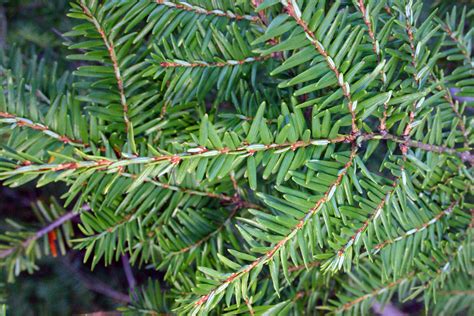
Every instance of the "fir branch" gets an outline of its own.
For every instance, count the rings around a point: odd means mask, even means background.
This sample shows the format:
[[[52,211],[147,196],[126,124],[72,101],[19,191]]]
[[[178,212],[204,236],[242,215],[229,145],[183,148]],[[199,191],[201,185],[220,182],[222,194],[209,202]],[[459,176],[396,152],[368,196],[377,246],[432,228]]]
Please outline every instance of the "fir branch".
[[[452,261],[457,257],[464,248],[463,245],[469,233],[469,229],[464,232],[464,239],[459,242],[459,246],[457,246],[455,251],[447,257],[449,258],[437,266],[441,267],[437,269],[434,277],[430,277],[430,270],[423,270],[417,269],[409,273],[405,276],[382,287],[378,288],[371,292],[348,302],[338,308],[333,312],[338,313],[349,310],[354,306],[366,300],[377,296],[403,283],[416,278],[417,279],[428,277],[429,279],[420,286],[416,292],[408,298],[414,298],[417,294],[425,291],[444,274],[448,272]],[[439,257],[434,257],[433,261],[439,260]]]
[[[306,265],[304,265],[292,266],[288,268],[288,272],[290,272],[290,273],[306,269],[309,269],[319,267],[321,263],[319,262],[321,261],[314,261],[312,262],[311,262]]]
[[[436,282],[440,279],[445,275],[449,274],[453,269],[452,267],[455,262],[460,262],[455,259],[462,253],[465,248],[464,242],[469,239],[469,234],[472,228],[470,226],[464,233],[463,240],[459,244],[459,245],[452,254],[450,254],[446,260],[440,264],[439,263],[433,277],[430,275],[429,271],[422,271],[418,273],[418,277],[428,277],[428,280],[423,282],[418,288],[412,296],[416,295],[418,293],[423,293],[426,295],[430,295],[430,287],[436,287]]]
[[[331,70],[335,74],[338,84],[342,89],[344,96],[348,102],[348,110],[351,115],[352,119],[352,134],[358,134],[358,128],[356,122],[356,116],[355,109],[357,106],[357,102],[352,102],[351,91],[349,83],[350,82],[344,81],[343,73],[336,66],[333,59],[316,36],[311,30],[306,22],[301,18],[301,14],[300,10],[297,6],[296,2],[292,1],[288,1],[284,0],[282,3],[286,10],[286,13],[293,18],[296,22],[303,30],[307,38],[310,42],[316,49],[320,55],[324,57],[326,62]]]
[[[253,57],[248,57],[244,59],[240,60],[228,60],[220,62],[215,62],[195,61],[191,62],[178,60],[161,62],[160,65],[166,68],[175,68],[179,67],[190,68],[198,68],[196,67],[204,68],[211,67],[209,68],[216,67],[230,67],[242,65],[255,62],[264,61],[270,58],[272,56],[265,56],[263,57],[257,56]]]
[[[383,210],[390,198],[396,190],[400,184],[400,177],[396,177],[398,178],[393,182],[391,191],[387,192],[385,196],[376,207],[369,217],[356,231],[345,243],[343,247],[337,251],[337,258],[335,266],[338,266],[337,263],[338,260],[343,260],[347,250],[355,244],[371,223],[375,221],[381,214]]]
[[[439,22],[441,26],[443,31],[446,32],[452,41],[457,45],[460,50],[462,55],[464,55],[465,62],[472,68],[473,66],[471,58],[470,51],[466,45],[465,45],[463,40],[457,36],[456,32],[453,31],[448,24],[441,21]]]
[[[457,108],[458,104],[459,103],[455,102],[453,98],[449,89],[432,73],[431,74],[432,80],[437,84],[436,88],[440,91],[444,91],[444,98],[449,104],[453,112],[457,118],[458,119],[458,123],[457,125],[460,130],[464,140],[464,146],[469,149],[469,145],[468,132],[466,129],[462,115],[459,112]]]
[[[114,44],[97,18],[93,15],[91,11],[85,3],[84,0],[80,0],[80,5],[84,13],[96,29],[96,30],[100,35],[108,52],[114,71],[115,76],[117,83],[118,90],[123,111],[123,117],[126,128],[127,136],[130,144],[134,144],[134,140],[132,139],[133,131],[133,126],[130,120],[129,111],[129,107],[128,105],[124,87],[124,81],[122,77],[121,71]]]
[[[129,290],[132,291],[136,286],[136,280],[133,274],[133,272],[131,268],[130,263],[128,256],[124,254],[124,255],[121,256],[121,259],[124,272],[126,276],[127,281],[129,286]]]
[[[375,297],[388,291],[401,284],[410,280],[414,277],[415,277],[415,272],[413,272],[409,274],[409,275],[392,282],[391,282],[384,286],[380,288],[378,288],[371,292],[362,296],[358,297],[350,302],[346,303],[334,311],[335,314],[340,313],[348,310],[352,308],[353,306],[358,304],[368,299]]]
[[[22,242],[17,246],[5,249],[0,252],[0,258],[3,259],[9,256],[15,252],[20,248],[27,249],[29,245],[50,232],[59,227],[65,223],[68,222],[78,216],[81,213],[69,211],[44,227],[36,232],[31,236]],[[84,206],[81,210],[81,212],[90,210],[88,206]]]
[[[377,244],[371,251],[373,253],[377,253],[383,248],[389,245],[399,241],[412,235],[420,232],[426,229],[430,226],[440,221],[440,219],[451,214],[454,208],[458,205],[459,201],[455,201],[446,209],[439,213],[428,221],[419,226],[414,228],[407,231],[395,238],[386,240],[381,243]]]
[[[270,144],[257,144],[245,145],[233,150],[226,147],[221,149],[214,150],[210,150],[202,146],[191,148],[184,152],[175,154],[150,157],[145,157],[139,156],[114,160],[106,157],[94,158],[95,160],[80,161],[51,164],[20,166],[16,169],[2,174],[19,174],[29,172],[37,172],[41,173],[68,170],[89,169],[93,168],[114,169],[132,165],[146,165],[158,163],[169,163],[173,165],[178,165],[182,160],[187,159],[211,157],[222,155],[227,155],[246,156],[251,155],[258,151],[279,150],[295,150],[299,148],[311,146],[325,146],[332,143],[341,143],[355,140],[352,135],[338,137],[333,139],[323,139],[311,140],[307,142],[299,141],[293,143],[289,142],[281,144],[274,143]]]
[[[295,150],[299,148],[311,146],[326,146],[330,144],[353,142],[355,139],[354,135],[341,135],[332,139],[318,139],[305,142],[301,141],[290,143],[277,144],[275,143],[266,145],[262,144],[256,144],[246,145],[233,150],[226,148],[215,150],[210,150],[201,146],[188,149],[187,152],[168,155],[164,155],[152,157],[144,157],[140,156],[113,160],[105,157],[94,157],[95,160],[78,161],[53,164],[30,164],[26,166],[18,166],[13,170],[0,173],[0,176],[8,176],[32,172],[37,173],[53,172],[69,170],[88,169],[97,169],[110,170],[121,169],[125,166],[136,165],[149,165],[159,163],[168,163],[172,165],[178,165],[182,160],[187,159],[210,157],[225,155],[248,156],[258,151],[277,150]],[[443,146],[434,145],[403,138],[392,134],[364,133],[357,138],[362,141],[377,139],[391,140],[409,147],[418,148],[430,152],[453,155],[458,157],[463,161],[474,165],[474,156],[468,151],[459,151],[455,149]]]
[[[49,105],[51,105],[51,100],[46,96],[44,92],[43,92],[39,89],[35,89],[35,91],[33,91],[33,87],[29,84],[24,83],[24,88],[29,92],[34,92],[34,95],[40,100]],[[3,72],[6,72],[10,70],[6,68],[2,65],[0,65],[0,76],[4,75]]]
[[[233,208],[226,220],[213,231],[195,243],[182,249],[166,254],[169,256],[173,256],[185,253],[201,245],[223,230],[241,209],[246,209],[250,208],[255,209],[260,209],[261,207],[242,199],[239,195],[236,194],[228,200],[226,195],[216,195],[212,197],[219,199],[224,203],[228,203]],[[118,221],[112,225],[109,226],[104,230],[96,234],[85,237],[80,239],[76,239],[75,242],[82,242],[87,241],[89,244],[93,245],[95,241],[102,239],[109,234],[113,234],[133,221],[137,220],[137,217],[132,214],[126,214]],[[157,240],[157,233],[163,225],[159,226],[151,229],[153,230],[147,230],[145,234],[146,235],[146,241],[150,242]],[[145,240],[140,240],[139,243],[144,242]]]
[[[173,185],[165,183],[146,177],[144,182],[149,183],[161,188],[178,192],[180,192],[191,195],[203,196],[220,200],[225,203],[235,202],[237,197],[224,194],[219,194],[210,192],[202,191],[191,189],[184,187]],[[136,179],[137,175],[124,172],[120,172],[120,176]],[[259,207],[256,205],[250,204],[246,204],[247,206],[252,207]],[[241,201],[244,203],[249,203],[247,202]]]
[[[399,143],[403,144],[408,147],[417,148],[430,152],[433,152],[441,154],[447,154],[459,157],[462,161],[467,162],[474,166],[474,157],[469,150],[463,151],[459,151],[453,148],[448,147],[429,144],[424,143],[420,141],[416,141],[409,139],[405,139],[401,137],[395,135],[389,134],[384,134],[369,133],[361,135],[364,140],[377,139],[381,139],[390,140]]]
[[[154,0],[157,4],[166,6],[175,9],[182,10],[195,13],[195,14],[199,14],[211,16],[225,17],[229,19],[240,20],[246,20],[252,22],[259,22],[260,20],[258,16],[246,15],[239,15],[229,11],[224,12],[224,11],[216,9],[212,10],[207,10],[207,9],[184,2],[178,1],[177,3],[165,0]]]
[[[82,272],[75,266],[67,260],[62,260],[63,265],[73,274],[73,276],[78,278],[81,283],[88,289],[92,291],[103,295],[117,301],[128,303],[131,301],[129,296],[116,290],[112,288],[107,284],[86,274]]]
[[[369,12],[364,3],[364,0],[358,0],[358,2],[355,2],[357,8],[360,12],[362,16],[364,22],[367,28],[368,33],[372,43],[372,48],[377,57],[377,62],[379,65],[382,61],[382,57],[381,54],[380,45],[375,35],[375,30],[370,18]],[[384,85],[386,81],[386,75],[383,66],[380,71],[381,78]]]
[[[242,205],[236,205],[231,212],[226,220],[213,231],[209,234],[192,244],[186,247],[170,253],[169,256],[174,256],[182,254],[190,251],[198,247],[209,240],[210,239],[214,236],[220,233],[230,222],[235,216],[237,213],[242,207]]]
[[[336,180],[330,185],[328,189],[323,195],[323,197],[318,200],[312,208],[308,210],[305,216],[299,220],[298,224],[282,239],[271,249],[264,255],[258,258],[254,261],[231,275],[229,277],[206,294],[199,297],[199,299],[194,303],[195,307],[202,306],[212,296],[221,289],[225,288],[231,283],[244,275],[249,273],[259,265],[265,264],[271,260],[276,253],[290,241],[291,241],[298,231],[302,229],[323,206],[326,203],[332,198],[335,191],[341,182],[343,178],[347,173],[352,165],[357,152],[357,147],[353,146],[349,160],[340,171]]]
[[[34,122],[29,119],[16,116],[16,115],[6,112],[0,112],[0,123],[4,123],[11,124],[15,127],[15,126],[22,127],[26,127],[36,131],[40,131],[46,135],[54,139],[63,143],[71,145],[77,147],[87,147],[90,145],[84,143],[80,140],[75,139],[69,137],[65,135],[61,135],[47,127],[47,126],[40,123]]]
[[[413,77],[416,84],[420,87],[420,78],[417,72],[417,57],[418,53],[415,47],[414,41],[414,37],[413,28],[412,24],[414,20],[412,9],[412,4],[411,2],[405,6],[405,30],[408,36],[408,41],[410,49],[411,63],[414,69]],[[410,135],[413,125],[415,119],[417,104],[420,100],[414,100],[411,108],[409,114],[409,118],[406,126],[403,133],[403,137],[406,141],[400,144],[400,148],[402,152],[403,156],[403,161],[406,162],[408,149],[408,144],[411,140]],[[404,169],[404,165],[402,165],[402,173],[405,173]]]
[[[413,73],[413,77],[415,81],[419,86],[421,77],[420,78],[417,72],[418,65],[417,60],[418,54],[414,41],[415,40],[414,35],[414,31],[412,23],[413,19],[414,19],[411,5],[409,3],[405,8],[405,30],[407,34],[408,38],[408,42],[410,50],[411,59],[411,63],[414,68],[415,72]]]
[[[249,311],[249,314],[252,316],[256,315],[255,314],[255,312],[252,306],[251,300],[247,299],[245,299],[245,302]]]
[[[69,17],[85,20],[64,36],[80,38],[69,48],[81,51],[69,59],[87,62],[70,77],[66,74],[58,78],[45,59],[27,61],[13,48],[0,53],[0,72],[7,74],[0,84],[0,122],[6,146],[0,151],[0,178],[5,185],[17,186],[36,180],[40,187],[57,181],[66,186],[65,203],[89,203],[97,212],[82,213],[80,227],[84,235],[72,241],[93,264],[122,259],[128,279],[132,280],[129,263],[157,269],[167,289],[164,293],[156,282],[134,295],[127,312],[219,314],[226,313],[301,313],[318,307],[332,312],[368,313],[372,302],[387,304],[397,289],[401,300],[423,296],[427,308],[438,289],[457,291],[471,290],[461,276],[473,274],[469,255],[472,250],[473,206],[469,198],[474,160],[470,146],[470,114],[449,89],[454,83],[467,98],[473,90],[471,53],[466,50],[471,44],[467,9],[459,16],[454,8],[443,22],[433,14],[426,15],[421,0],[380,3],[364,0],[321,2],[302,0],[245,0],[238,3],[173,0],[135,1],[113,5],[105,1],[76,0]],[[70,224],[48,231],[58,213],[40,208],[48,224],[39,235],[22,229],[5,234],[0,256],[12,277],[16,269],[32,271],[40,236],[52,252],[53,231],[62,234],[67,245],[71,240]],[[451,300],[459,311],[468,310],[471,297]],[[270,210],[253,203],[254,193]],[[469,243],[460,242],[460,234],[468,235]],[[48,148],[42,148],[37,140],[46,140]],[[334,277],[322,275],[330,269]]]

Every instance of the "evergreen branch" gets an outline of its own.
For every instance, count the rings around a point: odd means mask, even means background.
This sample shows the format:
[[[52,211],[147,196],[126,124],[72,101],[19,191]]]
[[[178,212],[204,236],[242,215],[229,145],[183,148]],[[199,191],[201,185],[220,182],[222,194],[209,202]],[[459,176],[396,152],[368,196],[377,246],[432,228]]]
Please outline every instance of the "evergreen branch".
[[[236,194],[231,198],[227,199],[227,196],[223,195],[222,196],[218,195],[212,196],[215,198],[226,198],[220,200],[234,206],[233,210],[224,222],[213,231],[195,243],[177,251],[171,252],[167,255],[173,256],[185,253],[199,246],[207,241],[224,229],[225,227],[241,208],[255,208],[260,209],[260,206],[254,204],[246,201]],[[75,242],[82,242],[87,241],[90,245],[109,234],[113,234],[118,230],[137,219],[137,217],[132,214],[127,214],[118,221],[97,234],[87,236],[87,237],[75,240]],[[159,226],[147,231],[144,235],[147,241],[151,242],[156,239],[158,230],[164,225]],[[143,242],[145,240],[140,240],[139,243]]]
[[[170,256],[174,256],[182,254],[190,251],[198,247],[216,235],[224,229],[230,221],[234,218],[237,213],[242,207],[242,205],[236,205],[231,212],[228,217],[222,224],[217,227],[217,229],[212,232],[196,242],[186,247],[170,253]]]
[[[238,205],[240,207],[246,208],[261,209],[259,205],[243,200],[241,196],[237,192],[236,188],[236,193],[232,196],[226,194],[220,193],[215,193],[204,191],[200,191],[178,186],[165,183],[146,177],[143,182],[150,183],[161,188],[191,195],[200,196],[206,197],[219,200],[223,203],[226,203]],[[120,176],[128,177],[133,179],[137,178],[137,175],[123,172],[121,172]]]
[[[8,123],[14,126],[25,127],[29,128],[33,130],[40,131],[46,135],[66,144],[78,147],[87,147],[90,145],[84,143],[80,140],[74,139],[69,137],[65,135],[61,135],[42,124],[34,122],[29,119],[16,116],[7,112],[0,112],[0,123]]]
[[[413,77],[417,85],[420,86],[420,78],[417,72],[417,52],[414,43],[414,39],[412,22],[414,18],[413,17],[412,6],[411,8],[412,3],[408,3],[405,8],[405,30],[408,36],[409,48],[410,46],[411,63],[414,69]],[[403,161],[406,162],[408,149],[407,145],[410,141],[410,133],[412,129],[416,113],[415,114],[418,100],[414,100],[411,109],[409,113],[409,119],[403,133],[404,142],[400,144],[400,148],[402,152],[403,156]],[[404,172],[404,164],[402,167],[402,172]]]
[[[133,136],[133,127],[130,120],[129,115],[129,108],[124,88],[124,83],[121,72],[117,55],[115,50],[115,46],[111,39],[108,37],[104,29],[98,20],[92,13],[88,7],[85,3],[84,0],[80,0],[80,5],[84,13],[96,29],[96,30],[100,35],[108,51],[109,55],[114,71],[115,76],[117,83],[118,90],[123,111],[123,117],[126,128],[127,136],[130,144],[134,144]]]
[[[236,196],[231,196],[224,194],[218,194],[210,192],[194,190],[183,187],[178,186],[160,182],[148,177],[143,181],[149,183],[161,188],[192,195],[202,196],[221,200],[223,202],[228,203],[236,201]],[[124,172],[120,172],[120,176],[127,177],[134,179],[137,178],[137,175]],[[245,201],[240,201],[249,207],[254,208],[259,208],[259,206]]]
[[[245,299],[245,303],[246,303],[248,309],[251,316],[255,316],[255,312],[252,306],[251,301],[250,301],[247,299]]]
[[[220,155],[231,155],[246,156],[251,155],[258,151],[277,150],[295,150],[299,148],[310,146],[324,146],[333,143],[337,143],[346,142],[354,140],[354,136],[348,136],[342,136],[332,139],[322,139],[312,140],[307,142],[299,141],[292,143],[289,142],[281,144],[274,143],[265,145],[263,144],[257,144],[245,145],[233,150],[226,147],[218,150],[210,150],[202,146],[191,148],[184,152],[175,154],[150,157],[144,157],[140,156],[114,160],[104,157],[94,160],[70,162],[55,164],[49,164],[37,165],[31,164],[27,166],[23,166],[9,172],[3,174],[18,174],[28,172],[44,172],[68,170],[89,169],[91,168],[120,169],[124,166],[133,165],[146,165],[164,162],[167,162],[173,165],[178,165],[182,160],[186,159],[212,157]]]
[[[424,230],[430,226],[438,222],[442,217],[450,215],[456,205],[458,205],[459,201],[454,201],[449,207],[418,227],[412,229],[407,231],[395,238],[386,240],[381,243],[377,244],[371,252],[376,253],[380,251],[383,248],[390,244],[392,244],[410,236],[411,235],[418,233]]]
[[[191,68],[202,67],[200,68],[215,67],[230,67],[235,66],[267,60],[272,57],[266,56],[263,57],[257,56],[254,57],[249,57],[242,60],[228,60],[221,62],[213,62],[197,61],[191,62],[178,60],[167,62],[161,62],[160,65],[166,68],[176,68],[178,67]]]
[[[42,101],[49,105],[51,104],[51,101],[41,90],[37,89],[34,92],[35,96],[39,98]],[[25,83],[24,85],[25,89],[29,92],[33,92],[33,89],[31,85]],[[7,70],[4,66],[0,65],[0,76],[5,74],[2,73],[7,71]]]
[[[352,134],[358,134],[358,128],[356,122],[356,116],[355,109],[357,106],[357,102],[352,102],[351,91],[349,83],[344,81],[343,73],[336,66],[333,59],[316,36],[311,30],[309,26],[301,17],[301,12],[297,5],[295,1],[282,0],[282,3],[286,10],[286,13],[295,20],[298,25],[302,28],[307,38],[316,49],[320,55],[324,57],[326,62],[331,70],[335,74],[338,84],[342,89],[344,96],[348,102],[348,110],[351,115],[352,119]]]
[[[420,141],[416,141],[409,139],[405,139],[401,137],[395,135],[389,134],[384,134],[368,133],[362,135],[363,139],[367,140],[374,139],[381,139],[390,140],[399,143],[403,144],[408,147],[417,148],[427,151],[436,153],[443,154],[443,153],[459,157],[463,162],[469,162],[472,166],[474,163],[474,157],[469,150],[465,151],[458,151],[452,148],[424,143]]]
[[[73,242],[80,242],[90,240],[95,241],[107,235],[107,234],[111,234],[122,227],[123,226],[132,222],[132,215],[130,214],[126,214],[122,219],[115,223],[111,226],[109,226],[105,229],[99,233],[82,238],[73,240]]]
[[[31,236],[22,242],[17,246],[5,249],[0,252],[0,259],[4,259],[16,251],[20,248],[28,248],[29,245],[35,241],[40,238],[69,221],[78,216],[81,213],[70,211],[55,220],[36,232]],[[86,206],[81,209],[81,211],[87,211],[90,209]]]
[[[384,293],[389,290],[405,282],[411,280],[414,276],[415,278],[415,272],[413,272],[409,274],[409,275],[392,282],[388,284],[369,293],[359,297],[347,303],[346,303],[334,311],[335,314],[351,309],[354,305],[358,304],[361,302],[379,295]]]
[[[418,65],[417,62],[417,56],[418,54],[415,47],[414,40],[414,35],[413,26],[411,21],[413,20],[413,16],[412,7],[408,4],[405,9],[405,19],[406,21],[405,26],[405,30],[408,36],[408,41],[410,49],[411,61],[412,66],[414,67],[415,71],[413,74],[414,79],[417,84],[420,84],[420,79],[421,79],[417,73],[416,73]]]
[[[246,15],[239,15],[229,11],[225,12],[217,9],[213,10],[207,10],[204,8],[198,6],[192,5],[188,3],[179,1],[176,3],[170,1],[164,0],[154,0],[157,4],[180,10],[182,10],[195,13],[195,14],[199,14],[211,16],[225,17],[229,19],[240,20],[247,20],[251,22],[259,22],[260,20],[258,16]]]
[[[189,149],[185,152],[175,154],[150,157],[144,157],[140,156],[114,160],[104,157],[99,159],[83,161],[67,162],[56,164],[30,164],[26,166],[19,166],[13,170],[0,173],[0,175],[12,175],[33,172],[39,173],[72,170],[98,168],[103,168],[107,170],[121,169],[125,166],[134,165],[148,165],[165,162],[169,163],[173,165],[178,165],[182,160],[187,159],[210,157],[214,157],[220,155],[227,155],[248,156],[258,151],[277,150],[294,150],[310,146],[325,146],[331,144],[353,142],[355,139],[354,135],[342,135],[332,139],[319,139],[307,141],[299,141],[292,143],[274,144],[256,144],[246,145],[233,150],[226,148],[215,150],[210,150],[201,146]],[[358,139],[364,141],[375,139],[380,139],[389,140],[403,144],[408,147],[418,148],[426,151],[457,156],[463,161],[474,164],[474,156],[468,151],[459,151],[448,147],[429,144],[404,138],[390,134],[366,133],[360,135]]]
[[[377,58],[377,63],[380,64],[382,60],[381,52],[379,43],[374,33],[375,32],[374,27],[370,19],[369,12],[367,8],[365,7],[364,0],[357,0],[359,1],[354,4],[356,4],[356,8],[361,12],[363,20],[367,28],[370,39],[371,39],[373,52],[376,54]],[[383,66],[380,71],[381,78],[383,83],[385,84],[386,80],[386,76]]]
[[[136,286],[136,280],[133,274],[133,272],[130,265],[130,261],[127,255],[122,255],[121,258],[123,269],[126,276],[127,282],[128,282],[129,290],[133,290]]]
[[[288,268],[288,272],[293,272],[302,270],[307,269],[309,269],[320,266],[320,261],[314,261],[312,262],[311,262],[306,265],[304,265],[292,266]]]
[[[461,52],[464,56],[465,62],[472,67],[473,67],[469,49],[468,49],[464,43],[453,31],[448,24],[441,21],[440,20],[440,24],[441,26],[443,31],[446,32],[453,42],[457,45]]]
[[[440,80],[433,75],[435,74],[431,74],[434,82],[438,84],[437,85],[436,88],[440,91],[444,91],[445,95],[444,94],[444,99],[448,102],[453,112],[458,119],[458,123],[457,125],[461,132],[464,139],[464,145],[467,149],[469,146],[468,132],[466,129],[463,118],[456,107],[456,103],[453,98],[449,89],[443,84],[442,84]]]
[[[473,228],[469,227],[465,232],[464,239],[452,254],[450,254],[447,260],[446,260],[441,264],[437,266],[439,267],[436,271],[436,272],[435,276],[431,278],[420,287],[418,291],[427,289],[441,277],[446,273],[448,273],[451,269],[452,263],[465,247],[463,245],[464,241],[468,238],[469,231]],[[421,271],[423,272],[418,273],[422,275],[427,274],[427,272],[423,271]]]
[[[130,297],[123,293],[117,291],[105,283],[101,281],[91,277],[82,272],[73,264],[66,260],[62,260],[63,265],[76,277],[83,283],[86,288],[97,293],[104,295],[114,300],[129,303],[130,301]]]
[[[51,228],[60,216],[77,216],[55,204],[49,210],[41,205],[34,209],[43,227],[38,233],[12,221],[7,224],[15,228],[1,236],[0,259],[10,278],[22,271],[35,271],[37,257],[73,245],[93,267],[128,257],[132,265],[155,268],[167,283],[165,292],[156,281],[133,295],[125,313],[184,314],[299,314],[317,309],[344,314],[367,313],[371,307],[388,304],[396,292],[399,301],[421,297],[433,313],[470,313],[473,299],[467,276],[473,275],[471,258],[474,206],[468,194],[472,191],[471,114],[452,89],[468,102],[474,88],[472,76],[470,11],[453,8],[442,21],[419,0],[376,1],[246,0],[233,1],[179,0],[128,1],[76,0],[68,16],[83,21],[63,36],[77,39],[68,48],[79,51],[64,61],[64,69],[76,68],[73,76],[61,75],[43,58],[31,53],[27,60],[17,48],[6,47],[0,59],[0,133],[7,143],[0,150],[0,181],[14,188],[35,180],[39,186],[62,182],[66,204],[88,205],[98,212],[82,212],[78,227],[84,235],[75,237],[67,218],[60,227]],[[437,290],[452,291],[453,298],[443,297],[433,305]],[[124,264],[127,277],[134,288],[129,264]],[[253,203],[254,194],[269,210]]]
[[[375,221],[381,214],[386,204],[400,183],[400,176],[392,183],[392,189],[388,192],[387,192],[385,196],[370,215],[368,219],[367,219],[345,243],[343,247],[337,251],[337,260],[343,260],[344,257],[347,250],[355,244],[371,223]],[[334,265],[337,266],[337,263]]]
[[[271,260],[275,254],[291,240],[292,240],[298,231],[301,230],[322,207],[326,203],[332,198],[335,191],[352,165],[357,152],[357,146],[353,146],[349,160],[340,171],[336,180],[330,185],[328,189],[323,195],[323,197],[318,200],[312,208],[308,210],[305,216],[299,220],[298,224],[282,239],[271,249],[264,255],[260,257],[245,267],[234,273],[206,294],[201,296],[194,304],[197,307],[201,306],[212,296],[221,289],[226,287],[235,280],[249,273],[259,265],[265,264]]]
[[[338,313],[349,310],[351,308],[355,305],[361,302],[384,293],[389,290],[401,284],[414,278],[420,278],[425,276],[429,276],[429,270],[425,270],[419,271],[418,269],[411,272],[405,276],[395,281],[391,282],[387,285],[379,288],[369,293],[359,297],[351,301],[344,304],[333,312]],[[455,259],[464,248],[462,244],[463,244],[468,233],[469,229],[465,232],[465,236],[464,240],[459,243],[460,244],[456,249],[444,262],[439,265],[441,268],[436,269],[436,277],[431,278],[420,287],[415,293],[416,294],[421,292],[427,289],[434,282],[441,276],[445,273],[449,271],[450,263]],[[434,257],[433,260],[434,262],[439,257]]]

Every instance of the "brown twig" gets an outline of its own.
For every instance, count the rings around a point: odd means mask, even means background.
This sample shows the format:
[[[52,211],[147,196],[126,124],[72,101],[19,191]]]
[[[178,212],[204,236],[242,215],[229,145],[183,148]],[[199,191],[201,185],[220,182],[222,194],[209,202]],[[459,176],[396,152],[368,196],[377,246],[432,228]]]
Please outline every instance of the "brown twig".
[[[301,27],[313,46],[315,47],[319,54],[323,56],[329,67],[336,77],[338,84],[341,88],[343,92],[344,96],[347,100],[348,104],[347,106],[352,118],[352,134],[357,134],[358,128],[356,122],[355,104],[352,100],[349,83],[344,81],[343,74],[337,67],[334,61],[327,51],[306,22],[302,19],[298,13],[299,9],[294,6],[294,2],[290,1],[283,5],[285,6],[287,14],[293,18],[296,22]]]
[[[73,275],[79,279],[87,289],[106,296],[111,298],[117,301],[128,303],[132,302],[131,301],[130,297],[127,295],[117,291],[105,283],[97,279],[91,277],[83,273],[79,269],[72,265],[72,263],[67,260],[60,260],[66,268],[71,271]]]
[[[80,140],[71,138],[65,135],[58,134],[58,133],[52,130],[47,126],[40,123],[33,122],[29,119],[16,116],[7,112],[0,112],[0,118],[8,119],[8,121],[17,126],[22,127],[26,127],[35,130],[43,132],[44,134],[64,143],[75,146],[87,147],[89,146],[85,144]]]
[[[312,208],[307,211],[304,217],[299,220],[297,225],[293,227],[293,229],[271,249],[265,254],[255,260],[244,268],[232,274],[217,286],[206,294],[201,296],[195,303],[195,306],[201,306],[222,287],[225,287],[236,279],[244,275],[249,273],[260,264],[267,262],[272,259],[276,252],[280,250],[284,246],[292,239],[291,237],[305,226],[315,213],[316,214],[327,201],[331,199],[337,187],[341,182],[343,178],[347,173],[353,162],[358,148],[353,144],[352,151],[348,161],[341,170],[336,180],[329,186],[327,191],[324,194],[315,204]]]
[[[82,212],[90,210],[88,206],[84,206],[81,210],[81,212],[75,212],[71,211],[68,212],[63,215],[39,230],[31,236],[25,240],[19,245],[0,251],[0,259],[6,258],[20,248],[26,248],[33,242],[59,227],[63,224],[69,221],[78,216]]]
[[[229,11],[215,10],[208,10],[202,7],[194,6],[184,2],[179,2],[177,3],[165,0],[155,0],[156,3],[160,5],[164,5],[175,9],[187,11],[205,15],[214,16],[225,17],[229,19],[240,20],[247,20],[251,22],[259,22],[259,16],[243,15],[239,15]]]
[[[160,65],[166,68],[181,68],[179,67],[188,68],[203,68],[210,67],[208,68],[219,67],[231,67],[262,61],[269,59],[272,56],[266,56],[262,57],[258,56],[253,56],[240,60],[228,60],[221,62],[214,62],[196,61],[192,62],[182,61],[177,61],[161,62]]]
[[[129,259],[127,255],[125,254],[121,256],[121,259],[123,268],[129,287],[130,291],[134,291],[133,290],[136,286],[136,280],[133,274],[133,272],[131,268]]]
[[[117,83],[118,90],[123,111],[123,117],[126,128],[127,135],[129,135],[132,128],[131,123],[129,117],[129,108],[124,88],[124,84],[114,44],[107,35],[103,27],[84,2],[84,0],[81,0],[80,3],[82,9],[84,13],[95,27],[97,31],[100,35],[108,51],[109,55],[114,71],[115,76]]]

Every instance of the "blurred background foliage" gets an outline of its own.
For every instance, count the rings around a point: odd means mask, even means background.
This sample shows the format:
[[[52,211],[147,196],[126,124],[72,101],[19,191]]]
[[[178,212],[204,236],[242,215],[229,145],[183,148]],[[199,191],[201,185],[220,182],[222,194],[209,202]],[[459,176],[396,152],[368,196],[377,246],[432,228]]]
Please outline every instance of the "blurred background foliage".
[[[124,272],[124,267],[120,262],[107,267],[98,266],[93,272],[89,271],[89,266],[82,264],[82,255],[76,251],[69,249],[66,256],[52,257],[45,257],[38,262],[39,269],[33,275],[23,274],[12,284],[0,281],[3,286],[0,291],[12,315],[66,315],[99,312],[109,312],[112,316],[117,308],[127,304],[129,287]],[[70,6],[68,0],[0,0],[0,49],[4,47],[17,47],[26,55],[36,54],[40,58],[55,62],[64,70],[77,68],[77,65],[66,60],[67,50],[63,43],[70,40],[61,34],[71,29],[73,21],[65,16]],[[48,188],[38,189],[31,185],[24,186],[20,189],[12,190],[0,185],[0,230],[4,225],[4,218],[10,218],[22,222],[36,222],[31,205],[39,200],[48,200],[50,196],[60,195],[60,188]],[[473,7],[473,0],[425,0],[427,9],[436,7],[441,15],[451,9],[453,5],[467,5]],[[423,307],[409,303],[402,307],[402,312],[412,315],[423,313]],[[142,283],[150,276],[146,273],[134,271],[134,275],[138,284]]]

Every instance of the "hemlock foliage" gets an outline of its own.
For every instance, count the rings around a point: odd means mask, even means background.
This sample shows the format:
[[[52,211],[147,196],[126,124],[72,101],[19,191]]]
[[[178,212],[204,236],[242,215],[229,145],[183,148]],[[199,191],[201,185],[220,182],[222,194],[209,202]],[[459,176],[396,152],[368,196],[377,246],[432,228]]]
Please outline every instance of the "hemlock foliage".
[[[41,187],[58,181],[67,187],[61,201],[40,208],[42,221],[53,222],[69,209],[80,213],[80,224],[60,223],[59,250],[66,252],[69,245],[84,252],[84,261],[93,266],[108,265],[127,253],[134,266],[158,271],[164,280],[152,281],[132,296],[133,302],[123,309],[125,313],[218,314],[366,314],[374,303],[421,299],[431,314],[472,313],[473,239],[472,108],[474,89],[472,47],[474,11],[461,7],[422,16],[423,1],[391,0],[382,1],[266,0],[112,1],[80,0],[71,3],[69,17],[78,20],[75,28],[63,35],[70,40],[68,59],[80,66],[72,73],[60,73],[54,64],[11,48],[0,55],[0,178],[6,186],[17,187],[32,181]],[[36,269],[35,258],[50,252],[51,243],[37,244],[44,235],[34,237],[19,224],[12,223],[13,229],[1,236],[1,263],[12,279],[15,274]]]

